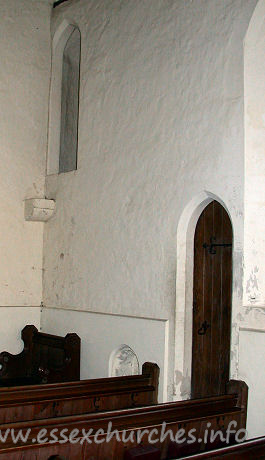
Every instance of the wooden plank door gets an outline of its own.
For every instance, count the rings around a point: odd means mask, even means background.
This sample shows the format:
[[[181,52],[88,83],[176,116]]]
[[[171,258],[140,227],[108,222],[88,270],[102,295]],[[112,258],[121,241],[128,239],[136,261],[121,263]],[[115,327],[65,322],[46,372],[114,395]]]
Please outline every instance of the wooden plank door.
[[[194,276],[193,299],[193,334],[192,357],[192,373],[191,392],[192,398],[206,397],[225,393],[225,385],[229,379],[230,349],[231,321],[232,266],[232,228],[230,219],[224,208],[217,202],[213,200],[204,210],[199,218],[196,228],[194,242]]]

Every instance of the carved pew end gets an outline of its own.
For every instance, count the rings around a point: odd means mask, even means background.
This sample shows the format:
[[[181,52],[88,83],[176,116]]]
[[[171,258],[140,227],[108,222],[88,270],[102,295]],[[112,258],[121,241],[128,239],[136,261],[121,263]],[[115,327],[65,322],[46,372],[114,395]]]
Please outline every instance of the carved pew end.
[[[124,460],[160,460],[161,456],[161,450],[153,446],[147,446],[149,445],[145,446],[140,446],[132,448],[126,451],[124,456]]]
[[[154,386],[153,400],[152,403],[157,405],[158,401],[158,394],[159,378],[160,370],[159,366],[155,363],[147,362],[145,362],[142,367],[142,374],[145,375],[149,375],[150,377],[150,384]]]

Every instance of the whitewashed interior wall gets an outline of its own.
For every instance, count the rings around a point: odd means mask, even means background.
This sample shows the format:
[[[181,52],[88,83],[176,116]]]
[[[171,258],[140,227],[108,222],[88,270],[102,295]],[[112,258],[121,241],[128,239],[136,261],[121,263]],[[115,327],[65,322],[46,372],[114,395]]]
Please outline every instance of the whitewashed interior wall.
[[[82,39],[78,171],[46,177],[46,197],[56,199],[58,213],[45,227],[44,244],[44,303],[47,307],[106,313],[169,321],[168,367],[168,399],[181,397],[181,386],[189,384],[180,350],[184,351],[185,300],[176,288],[176,270],[182,270],[177,258],[178,225],[184,213],[198,197],[218,197],[230,212],[235,238],[234,242],[233,341],[231,376],[238,376],[238,357],[239,313],[242,306],[244,179],[244,73],[243,40],[257,0],[198,0],[194,2],[168,0],[147,2],[131,0],[91,1],[67,2],[56,9],[52,21],[52,34],[57,31],[63,20],[80,27]],[[53,328],[53,315],[49,314],[45,323],[47,331]],[[89,324],[86,330],[82,329],[82,341],[89,335]],[[185,276],[188,284],[192,278],[192,269]],[[110,328],[107,335],[114,337],[117,330]],[[61,317],[62,322],[67,321],[68,310]],[[81,324],[83,316],[80,312],[75,316]],[[175,350],[175,334],[181,338]]]
[[[145,318],[139,318],[127,316],[95,313],[84,311],[83,312],[56,308],[44,308],[41,318],[41,325],[44,330],[51,333],[65,336],[70,331],[75,331],[81,338],[81,378],[97,378],[109,376],[109,363],[113,351],[118,349],[120,345],[125,343],[133,349],[137,356],[141,373],[142,365],[147,361],[157,363],[160,368],[159,389],[159,401],[163,401],[167,400],[167,372],[168,350],[168,325],[167,321],[162,321]]]
[[[19,348],[21,344],[18,338],[24,323],[32,320],[37,326],[39,322],[39,308],[32,310],[32,306],[39,307],[42,299],[42,266],[43,224],[24,221],[24,198],[43,197],[44,191],[45,163],[47,135],[48,98],[50,74],[50,16],[51,6],[49,0],[20,0],[0,0],[0,52],[1,56],[0,77],[0,140],[1,167],[0,172],[0,187],[1,201],[0,224],[1,233],[0,244],[0,263],[1,281],[0,285],[1,347]],[[21,308],[12,310],[13,306]],[[24,321],[20,320],[24,314]]]
[[[41,308],[37,306],[35,307],[26,306],[14,307],[10,306],[8,307],[0,307],[0,323],[1,327],[0,340],[0,351],[7,351],[13,354],[17,354],[21,352],[24,346],[23,342],[21,339],[21,332],[24,327],[28,324],[34,324],[39,330],[40,324],[40,312]]]
[[[249,436],[263,435],[265,427],[265,402],[264,398],[265,382],[265,268],[264,260],[265,244],[264,224],[265,220],[265,209],[264,205],[265,199],[265,163],[264,159],[265,143],[265,23],[265,0],[259,0],[251,20],[244,42],[245,60],[244,64],[245,90],[245,214],[244,237],[244,276],[243,305],[241,321],[239,342],[240,346],[239,365],[239,376],[249,384],[248,424]]]
[[[2,195],[0,265],[2,274],[0,288],[1,348],[15,353],[21,350],[20,331],[27,322],[40,326],[40,303],[43,298],[42,325],[47,332],[64,334],[75,328],[83,340],[82,374],[87,377],[107,375],[110,352],[124,342],[136,351],[140,364],[147,360],[156,361],[161,368],[160,400],[183,397],[189,392],[189,334],[183,335],[191,307],[192,261],[187,250],[191,248],[192,225],[201,205],[211,198],[220,200],[230,212],[234,233],[233,338],[231,376],[245,379],[250,388],[248,427],[251,436],[263,434],[265,424],[263,394],[264,370],[264,304],[265,292],[263,259],[264,131],[264,25],[265,1],[260,0],[246,37],[246,31],[258,0],[239,0],[153,1],[127,0],[123,1],[85,0],[64,4],[53,11],[52,35],[64,20],[81,28],[82,42],[78,169],[70,173],[49,175],[44,186],[51,48],[50,39],[51,2],[47,0],[0,1],[1,13],[0,122],[2,168],[0,174],[0,184]],[[43,255],[42,250],[43,224],[24,220],[23,199],[43,197],[44,193],[57,202],[57,215],[45,226]],[[244,81],[245,85],[245,139],[244,134]],[[42,296],[42,273],[44,268],[44,280]],[[245,265],[243,284],[243,250]]]

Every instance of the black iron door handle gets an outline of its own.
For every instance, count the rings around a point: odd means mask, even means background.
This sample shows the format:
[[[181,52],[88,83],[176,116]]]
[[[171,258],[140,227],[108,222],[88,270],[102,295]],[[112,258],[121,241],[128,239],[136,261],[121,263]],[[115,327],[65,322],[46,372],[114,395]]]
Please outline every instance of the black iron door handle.
[[[201,335],[205,335],[208,328],[209,329],[210,327],[210,323],[209,325],[207,321],[204,321],[201,326],[198,330],[198,334]]]

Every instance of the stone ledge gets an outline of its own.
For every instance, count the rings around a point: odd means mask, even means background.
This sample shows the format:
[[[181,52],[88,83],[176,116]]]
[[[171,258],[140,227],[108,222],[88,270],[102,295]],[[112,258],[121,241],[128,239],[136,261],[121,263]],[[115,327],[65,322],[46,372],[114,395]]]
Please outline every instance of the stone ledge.
[[[43,222],[45,222],[49,220],[54,214],[55,210],[55,201],[53,200],[43,199],[37,198],[34,198],[30,199],[26,199],[25,202],[25,206],[24,210],[25,218],[26,221]]]

